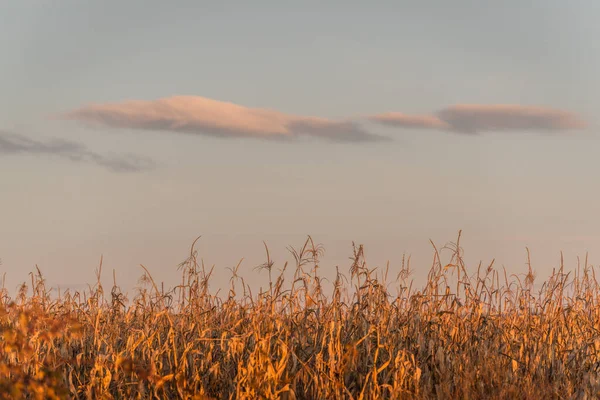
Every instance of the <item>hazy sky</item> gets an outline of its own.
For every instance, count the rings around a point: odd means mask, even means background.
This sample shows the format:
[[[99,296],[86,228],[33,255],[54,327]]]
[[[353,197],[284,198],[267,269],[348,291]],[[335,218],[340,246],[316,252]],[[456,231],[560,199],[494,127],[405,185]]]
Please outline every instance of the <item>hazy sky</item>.
[[[412,255],[416,277],[427,273],[432,255],[429,239],[442,246],[463,229],[463,244],[473,272],[479,260],[505,265],[511,272],[524,272],[525,246],[529,246],[538,275],[543,276],[557,265],[561,249],[570,268],[589,250],[592,263],[600,258],[598,159],[599,142],[596,117],[600,90],[600,3],[592,0],[474,1],[284,1],[37,1],[0,2],[0,256],[11,289],[38,265],[53,285],[74,286],[92,281],[101,254],[107,277],[114,268],[123,287],[134,286],[144,263],[159,281],[177,282],[176,264],[184,259],[195,236],[204,235],[197,247],[207,264],[216,264],[216,287],[227,281],[229,268],[245,257],[241,271],[252,283],[260,280],[251,268],[264,261],[262,239],[267,241],[277,262],[289,259],[284,246],[301,244],[308,233],[327,248],[322,269],[332,272],[337,264],[346,271],[353,241],[366,244],[367,262],[397,270],[404,251]]]

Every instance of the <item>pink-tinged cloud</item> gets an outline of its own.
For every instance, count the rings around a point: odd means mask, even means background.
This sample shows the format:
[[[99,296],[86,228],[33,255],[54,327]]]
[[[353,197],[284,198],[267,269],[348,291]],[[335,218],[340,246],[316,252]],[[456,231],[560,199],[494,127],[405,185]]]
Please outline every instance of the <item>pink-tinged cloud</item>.
[[[70,119],[112,128],[124,128],[144,130],[177,132],[222,137],[277,139],[292,139],[302,136],[313,136],[335,141],[349,142],[382,140],[384,137],[370,133],[354,122],[348,121],[338,121],[315,117],[290,115],[273,110],[247,107],[197,96],[176,96],[150,101],[142,101],[138,100],[115,103],[89,105],[65,114],[63,118]]]
[[[409,115],[398,113],[391,113],[372,116],[370,120],[389,126],[446,130],[464,133],[497,132],[502,131],[561,131],[583,129],[588,125],[576,115],[570,112],[552,108],[517,105],[490,105],[462,104],[446,108],[432,115]]]

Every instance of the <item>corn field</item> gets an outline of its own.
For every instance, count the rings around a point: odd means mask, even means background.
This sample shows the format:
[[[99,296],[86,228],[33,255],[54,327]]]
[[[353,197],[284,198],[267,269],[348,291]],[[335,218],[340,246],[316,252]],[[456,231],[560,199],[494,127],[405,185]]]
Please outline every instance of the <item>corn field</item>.
[[[388,269],[371,269],[364,260],[363,246],[354,246],[349,269],[327,284],[321,276],[319,262],[323,249],[309,238],[303,246],[290,249],[295,262],[277,267],[267,254],[267,261],[260,268],[269,287],[254,294],[238,273],[239,266],[232,269],[228,294],[212,294],[208,286],[213,271],[204,267],[193,246],[188,259],[180,265],[181,284],[165,292],[144,269],[141,288],[129,300],[116,284],[108,294],[99,282],[86,291],[52,295],[38,269],[13,300],[4,289],[0,301],[0,399],[78,399],[436,399],[587,399],[600,398],[600,291],[593,267],[584,262],[568,274],[561,263],[545,283],[536,283],[532,266],[521,275],[509,275],[489,264],[470,270],[464,265],[459,238],[448,246],[451,255],[445,263],[435,245],[427,283],[418,289],[412,285],[410,259],[403,261],[399,274],[390,279]]]

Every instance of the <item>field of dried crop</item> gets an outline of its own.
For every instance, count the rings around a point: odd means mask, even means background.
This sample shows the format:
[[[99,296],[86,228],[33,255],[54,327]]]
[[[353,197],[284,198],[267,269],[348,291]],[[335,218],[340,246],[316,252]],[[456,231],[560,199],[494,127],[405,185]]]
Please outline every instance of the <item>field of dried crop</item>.
[[[522,275],[509,276],[492,265],[467,270],[460,253],[460,234],[445,262],[435,247],[427,284],[416,289],[410,282],[410,261],[404,262],[398,275],[388,280],[388,271],[370,269],[364,262],[362,246],[355,246],[349,270],[339,273],[326,291],[318,268],[322,249],[309,238],[303,247],[291,250],[296,264],[289,266],[293,279],[283,279],[287,265],[275,266],[267,255],[267,262],[260,267],[269,280],[267,290],[254,294],[233,268],[229,294],[216,296],[208,289],[211,272],[205,269],[193,249],[188,260],[181,264],[182,284],[167,292],[158,286],[147,271],[142,278],[144,286],[128,300],[116,285],[107,294],[99,283],[86,292],[51,295],[40,272],[32,275],[32,281],[12,300],[4,290],[0,299],[0,399],[30,398],[161,399],[171,398],[200,399],[365,399],[382,398],[405,399],[586,399],[600,397],[600,291],[593,267],[584,262],[570,274],[561,265],[544,284],[535,283],[531,267]]]

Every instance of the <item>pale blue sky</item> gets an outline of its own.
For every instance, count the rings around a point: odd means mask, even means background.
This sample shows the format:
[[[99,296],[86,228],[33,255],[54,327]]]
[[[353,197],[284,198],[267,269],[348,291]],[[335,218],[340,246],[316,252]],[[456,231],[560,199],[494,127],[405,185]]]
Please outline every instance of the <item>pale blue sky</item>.
[[[326,246],[323,269],[346,268],[352,240],[366,244],[368,260],[380,266],[389,259],[396,269],[404,251],[412,253],[417,276],[425,274],[431,259],[429,237],[442,246],[462,228],[467,260],[488,262],[493,258],[515,272],[522,270],[528,245],[541,277],[556,265],[561,248],[572,267],[576,255],[590,251],[592,261],[600,257],[597,209],[598,134],[595,114],[600,104],[600,44],[600,3],[591,0],[497,1],[360,1],[301,2],[97,1],[1,1],[0,6],[0,132],[22,135],[42,143],[54,137],[86,146],[78,154],[93,162],[81,162],[44,150],[0,153],[0,257],[9,282],[16,283],[38,264],[52,284],[74,285],[90,281],[101,253],[107,270],[115,269],[123,286],[134,285],[144,263],[161,281],[174,282],[175,265],[184,258],[194,236],[205,235],[199,243],[201,254],[223,274],[215,283],[226,282],[228,268],[244,256],[246,276],[253,276],[251,267],[262,262],[262,240],[266,239],[279,261],[285,259],[285,245],[299,245],[307,233]],[[291,143],[105,127],[94,127],[53,117],[95,103],[117,103],[127,100],[152,100],[179,95],[200,96],[253,108],[270,108],[286,114],[337,119],[391,112],[429,114],[459,103],[544,106],[576,113],[590,125],[586,130],[547,134],[526,131],[490,132],[468,135],[443,131],[385,127],[361,121],[373,133],[394,138],[389,142],[332,143],[314,138]],[[106,167],[114,160],[133,160],[137,157],[154,162],[154,168],[122,173]]]

